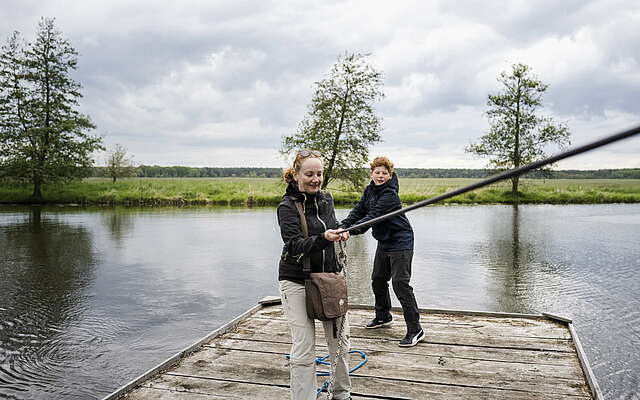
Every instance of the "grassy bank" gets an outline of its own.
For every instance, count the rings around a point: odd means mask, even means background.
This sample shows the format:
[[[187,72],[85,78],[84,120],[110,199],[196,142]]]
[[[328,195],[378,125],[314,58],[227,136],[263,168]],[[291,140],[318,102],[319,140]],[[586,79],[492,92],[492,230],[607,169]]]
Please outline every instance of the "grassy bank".
[[[173,205],[222,205],[273,206],[280,202],[285,186],[281,180],[270,178],[132,178],[119,180],[115,184],[108,179],[92,178],[63,185],[47,185],[43,187],[44,203],[59,204],[148,205],[152,206]],[[640,180],[563,179],[555,180],[521,179],[520,202],[532,204],[540,203],[559,204],[623,203],[640,202]],[[403,178],[401,182],[401,199],[406,205],[436,196],[469,184],[477,180],[461,178],[441,179]],[[510,182],[503,182],[444,201],[448,203],[475,204],[512,203],[513,199],[510,193]],[[27,204],[32,202],[30,195],[32,189],[31,185],[3,184],[0,188],[0,203]],[[338,184],[329,187],[338,205],[352,205],[359,199],[361,192],[356,192]]]

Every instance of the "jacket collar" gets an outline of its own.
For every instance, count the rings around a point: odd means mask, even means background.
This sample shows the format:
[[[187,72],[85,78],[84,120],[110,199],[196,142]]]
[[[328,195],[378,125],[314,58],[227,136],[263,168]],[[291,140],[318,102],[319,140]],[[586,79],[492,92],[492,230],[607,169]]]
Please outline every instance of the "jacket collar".
[[[287,185],[285,193],[285,197],[290,197],[292,200],[300,202],[305,201],[303,200],[312,201],[317,196],[301,192],[298,187],[297,181],[292,181]]]

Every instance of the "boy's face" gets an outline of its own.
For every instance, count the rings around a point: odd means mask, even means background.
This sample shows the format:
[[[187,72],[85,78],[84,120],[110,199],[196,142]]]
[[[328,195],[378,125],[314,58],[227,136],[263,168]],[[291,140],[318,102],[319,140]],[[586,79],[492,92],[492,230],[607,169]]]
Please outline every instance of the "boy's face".
[[[375,184],[376,185],[380,185],[384,184],[389,181],[389,180],[391,176],[387,168],[383,166],[378,166],[373,169],[371,173],[371,178]]]

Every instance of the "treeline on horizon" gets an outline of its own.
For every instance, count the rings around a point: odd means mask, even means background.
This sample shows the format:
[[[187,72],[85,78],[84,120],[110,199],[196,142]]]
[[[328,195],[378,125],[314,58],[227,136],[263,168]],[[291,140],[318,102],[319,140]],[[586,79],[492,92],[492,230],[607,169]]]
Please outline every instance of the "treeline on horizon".
[[[282,168],[252,167],[197,167],[175,166],[157,166],[141,165],[135,169],[134,177],[157,178],[200,178],[223,177],[253,177],[276,178],[281,177]],[[523,177],[537,179],[640,179],[640,168],[630,168],[628,169],[573,170],[543,171],[533,171],[528,173]],[[419,168],[397,168],[396,171],[399,177],[416,178],[484,178],[495,174],[501,171],[489,169],[471,169],[437,168],[433,169]],[[110,177],[106,167],[93,167],[92,177]]]

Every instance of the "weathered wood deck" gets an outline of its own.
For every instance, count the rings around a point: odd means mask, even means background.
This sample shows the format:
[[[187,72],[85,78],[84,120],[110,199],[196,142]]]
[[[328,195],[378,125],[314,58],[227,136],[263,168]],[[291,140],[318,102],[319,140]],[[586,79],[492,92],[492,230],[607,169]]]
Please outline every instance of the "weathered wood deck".
[[[421,321],[426,333],[425,341],[412,348],[402,348],[397,345],[405,330],[401,312],[394,311],[394,327],[368,330],[362,327],[372,315],[372,310],[357,306],[349,311],[352,349],[366,351],[369,361],[352,375],[353,399],[589,399],[602,398],[570,322],[542,316],[429,310],[422,311]],[[290,347],[289,331],[280,304],[257,306],[243,315],[106,398],[110,400],[126,396],[128,400],[155,399],[289,399],[289,369],[287,357]],[[325,355],[327,351],[322,328],[317,324],[317,355]],[[353,366],[361,361],[359,356],[353,355]],[[319,384],[327,377],[319,377]]]

